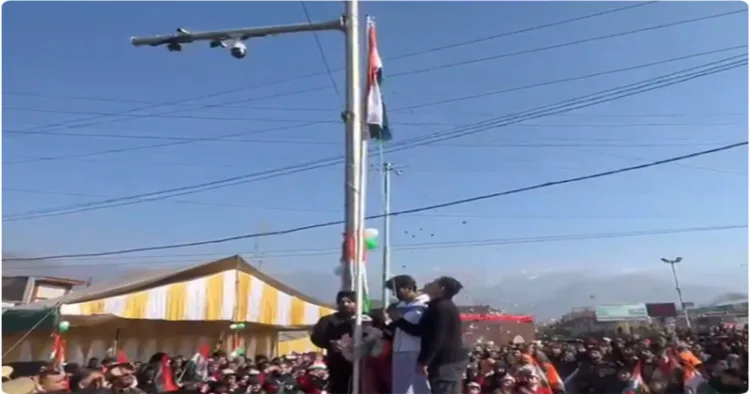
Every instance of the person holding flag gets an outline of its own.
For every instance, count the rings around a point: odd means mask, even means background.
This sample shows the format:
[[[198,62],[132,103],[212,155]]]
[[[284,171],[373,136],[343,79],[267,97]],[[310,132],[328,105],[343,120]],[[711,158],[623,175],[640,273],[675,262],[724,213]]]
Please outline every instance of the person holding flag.
[[[356,311],[356,293],[352,291],[341,290],[336,296],[337,311],[332,314],[321,317],[313,328],[310,338],[312,344],[327,351],[327,364],[329,375],[328,391],[332,394],[345,394],[350,392],[350,382],[353,372],[353,363],[346,359],[342,353],[344,349],[341,339],[346,336],[351,337],[354,332],[354,318]]]

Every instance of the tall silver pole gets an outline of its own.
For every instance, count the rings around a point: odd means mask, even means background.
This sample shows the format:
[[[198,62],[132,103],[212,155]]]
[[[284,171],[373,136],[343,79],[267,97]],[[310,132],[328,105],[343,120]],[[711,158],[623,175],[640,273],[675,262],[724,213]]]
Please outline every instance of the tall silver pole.
[[[381,299],[383,304],[383,308],[387,307],[390,301],[390,293],[387,288],[386,285],[387,280],[391,278],[391,254],[390,235],[391,219],[390,215],[391,205],[390,201],[391,193],[391,173],[394,169],[392,163],[386,162],[383,169],[384,173],[383,185],[384,199],[383,237],[383,252],[382,256],[383,260],[382,275],[382,295]]]
[[[360,70],[360,45],[359,0],[347,0],[345,4],[345,14],[344,18],[346,43],[346,79],[347,91],[346,95],[347,107],[345,117],[347,122],[346,139],[346,148],[345,193],[346,205],[345,228],[347,239],[354,242],[354,256],[350,256],[350,260],[344,267],[342,278],[342,289],[352,289],[356,291],[357,312],[355,316],[354,339],[354,356],[352,382],[352,394],[359,394],[361,390],[361,361],[362,355],[360,351],[362,339],[363,272],[361,265],[364,247],[363,236],[363,179],[363,151],[364,143],[363,138],[362,96],[360,86],[361,81]]]
[[[356,236],[360,214],[359,209],[359,191],[361,174],[362,142],[362,96],[360,86],[360,37],[358,0],[345,1],[345,13],[344,17],[346,46],[346,109],[344,116],[346,122],[345,183],[345,235],[348,242],[359,243]],[[355,250],[355,257],[345,253],[343,258],[348,260],[343,263],[341,290],[355,290],[356,286],[354,265],[356,260],[356,245],[353,245]]]
[[[663,258],[660,260],[665,263],[670,265],[673,276],[674,283],[681,309],[683,313],[687,328],[689,329],[691,328],[691,324],[688,313],[682,294],[676,269],[675,265],[682,261],[682,257],[678,257],[672,260]]]

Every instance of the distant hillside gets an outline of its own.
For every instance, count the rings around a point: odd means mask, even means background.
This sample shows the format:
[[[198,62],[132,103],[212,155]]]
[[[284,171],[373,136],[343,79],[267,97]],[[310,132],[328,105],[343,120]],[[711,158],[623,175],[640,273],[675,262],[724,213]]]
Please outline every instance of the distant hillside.
[[[485,282],[473,282],[462,291],[456,301],[459,305],[489,305],[509,313],[534,314],[540,321],[558,317],[576,307],[606,304],[649,302],[676,302],[677,298],[670,275],[655,275],[651,273],[636,273],[601,275],[571,271],[560,271],[531,275],[522,271],[485,276]],[[85,270],[72,266],[68,267],[62,262],[32,262],[12,261],[18,256],[4,255],[3,274],[8,275],[44,275],[86,280],[91,276],[93,283],[112,280],[133,271],[132,267],[113,265],[103,261],[99,265],[87,259]],[[288,285],[321,300],[333,302],[339,286],[339,279],[330,272],[316,271],[297,271],[288,273],[268,272],[271,276]],[[747,294],[740,291],[728,292],[726,287],[705,285],[688,282],[681,284],[685,300],[700,305],[721,303],[740,299],[747,300]],[[369,278],[372,299],[380,299],[379,278],[373,274]],[[427,279],[418,277],[420,283]]]
[[[668,275],[657,277],[650,273],[617,274],[608,276],[587,276],[577,272],[557,272],[532,276],[522,273],[505,275],[490,285],[465,288],[456,301],[460,304],[486,304],[503,310],[508,313],[533,314],[540,320],[556,318],[576,307],[589,306],[593,304],[608,304],[650,302],[676,302],[677,298],[671,280]],[[338,278],[324,272],[303,272],[273,274],[276,278],[304,292],[314,293],[321,299],[333,299],[338,288]],[[716,299],[726,292],[726,288],[689,283],[683,283],[682,288],[685,300],[700,305]],[[739,296],[748,297],[738,292],[732,294]],[[370,283],[378,283],[375,278],[371,278]],[[596,296],[593,301],[591,295]]]

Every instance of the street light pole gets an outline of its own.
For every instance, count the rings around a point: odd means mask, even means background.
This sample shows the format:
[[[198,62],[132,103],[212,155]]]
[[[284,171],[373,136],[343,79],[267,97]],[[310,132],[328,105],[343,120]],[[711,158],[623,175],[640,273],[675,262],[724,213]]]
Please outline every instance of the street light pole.
[[[345,2],[345,13],[341,18],[325,22],[258,27],[200,32],[192,32],[179,28],[175,34],[144,37],[131,37],[131,43],[135,46],[165,46],[171,51],[181,51],[183,45],[208,40],[211,48],[244,45],[244,41],[254,38],[285,34],[333,30],[343,32],[346,39],[346,108],[342,115],[346,125],[345,214],[345,234],[348,242],[356,238],[360,208],[359,193],[361,171],[360,167],[362,155],[362,108],[360,86],[360,58],[358,0],[349,0]],[[343,265],[344,270],[341,285],[343,290],[353,290],[356,286],[350,262],[356,257],[348,255]],[[233,56],[239,58],[240,51],[229,51]]]
[[[362,306],[363,288],[363,276],[360,268],[364,249],[363,234],[364,195],[363,174],[363,151],[366,147],[363,137],[362,96],[360,86],[360,47],[359,0],[346,0],[344,16],[338,19],[325,22],[235,29],[192,33],[180,27],[175,34],[146,37],[133,37],[130,42],[135,46],[166,46],[169,51],[181,51],[184,45],[206,40],[211,48],[229,48],[231,56],[240,59],[247,55],[247,48],[244,42],[249,39],[284,34],[333,30],[343,32],[345,36],[346,70],[346,110],[341,114],[346,124],[345,181],[345,236],[342,260],[341,286],[343,290],[356,290],[358,304]],[[354,371],[352,380],[353,394],[358,394],[361,390],[360,352],[355,351]],[[354,338],[355,350],[361,344],[362,330],[361,308],[356,315]]]
[[[382,275],[382,296],[381,298],[384,310],[388,307],[390,297],[388,289],[386,285],[391,276],[390,229],[391,224],[390,209],[390,193],[391,181],[390,177],[393,170],[393,163],[387,162],[383,164],[383,180],[384,206],[383,229],[383,234]]]
[[[383,183],[384,205],[383,230],[383,256],[382,279],[382,295],[383,309],[389,305],[390,293],[386,286],[386,282],[391,276],[391,214],[391,174],[401,175],[401,169],[397,168],[390,162],[383,163]]]
[[[676,290],[678,295],[678,299],[683,313],[687,328],[689,329],[691,328],[691,324],[685,303],[682,294],[676,269],[675,265],[682,261],[682,257],[677,257],[673,259],[662,258],[661,261],[666,264],[670,265],[673,276],[674,281]]]

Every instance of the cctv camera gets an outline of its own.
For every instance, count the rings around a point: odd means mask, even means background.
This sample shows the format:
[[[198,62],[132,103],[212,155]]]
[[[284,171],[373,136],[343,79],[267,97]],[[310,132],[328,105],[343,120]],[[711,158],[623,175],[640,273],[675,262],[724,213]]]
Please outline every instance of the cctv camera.
[[[168,51],[173,52],[177,52],[182,51],[182,45],[178,43],[174,42],[170,42],[167,46]]]
[[[242,41],[236,40],[231,46],[230,51],[231,55],[235,58],[240,59],[244,58],[247,54],[247,47]]]

